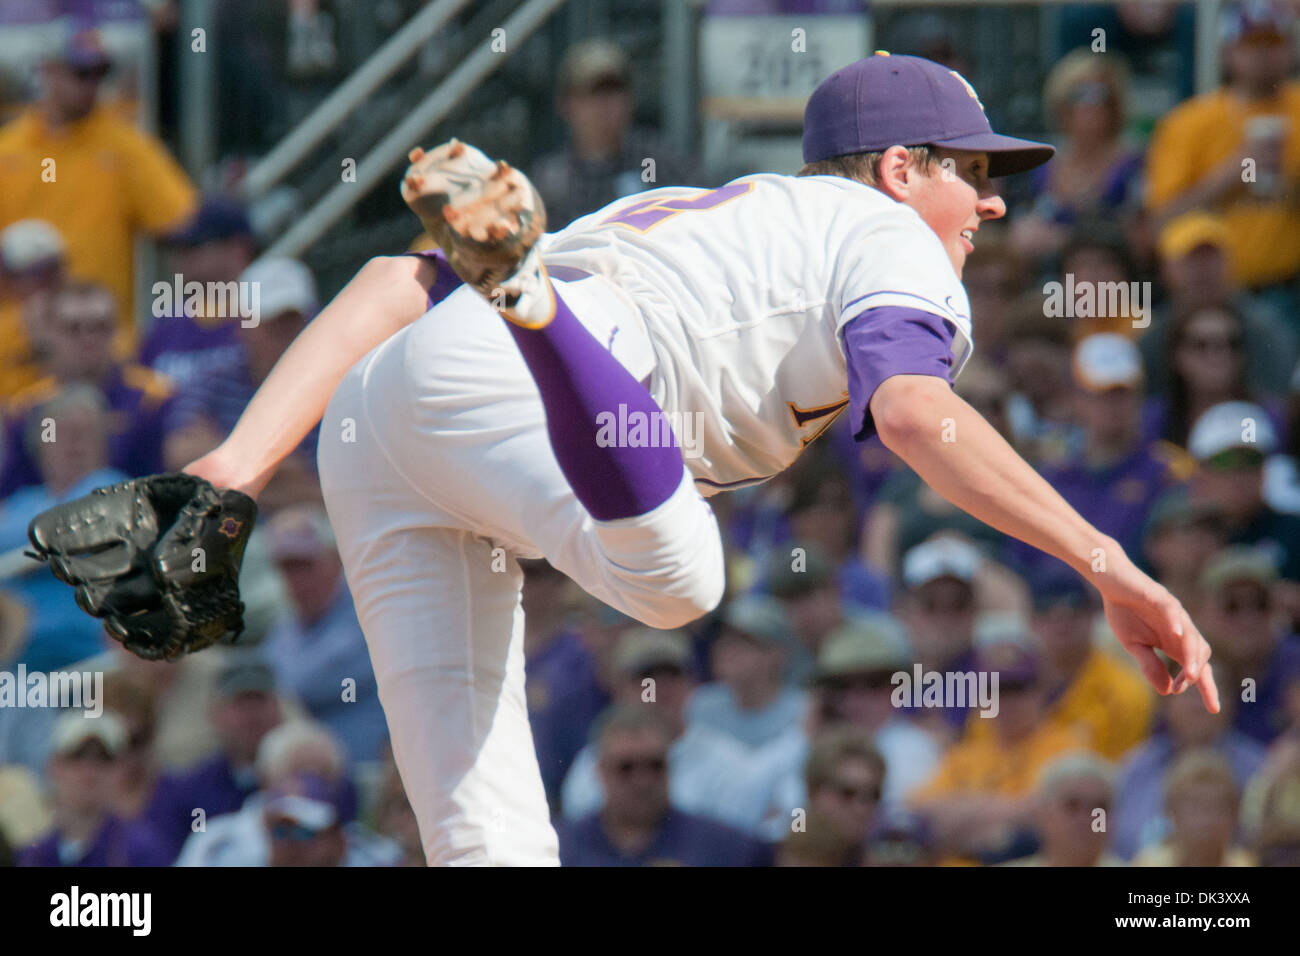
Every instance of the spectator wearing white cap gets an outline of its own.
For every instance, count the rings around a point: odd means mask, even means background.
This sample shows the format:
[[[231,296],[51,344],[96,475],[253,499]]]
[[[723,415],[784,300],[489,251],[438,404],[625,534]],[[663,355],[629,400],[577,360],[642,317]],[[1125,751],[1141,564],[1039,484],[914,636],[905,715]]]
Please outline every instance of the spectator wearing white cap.
[[[65,280],[66,244],[56,228],[42,219],[23,219],[0,230],[0,398],[8,398],[37,381],[44,374],[39,364],[40,350],[39,339],[51,294]]]
[[[1217,506],[1224,513],[1228,530],[1228,543],[1253,545],[1266,549],[1272,556],[1284,580],[1292,584],[1283,591],[1293,592],[1295,583],[1300,581],[1300,517],[1276,511],[1263,498],[1264,461],[1278,449],[1278,435],[1265,408],[1250,402],[1223,402],[1209,409],[1194,423],[1187,447],[1198,466],[1191,485],[1194,499]],[[1296,606],[1290,598],[1283,598],[1288,607]]]
[[[1116,539],[1129,553],[1140,552],[1141,534],[1153,505],[1160,495],[1179,480],[1173,469],[1178,457],[1143,437],[1141,425],[1143,372],[1139,349],[1130,339],[1117,333],[1103,332],[1086,336],[1074,347],[1073,364],[1075,414],[1082,427],[1081,444],[1063,462],[1041,466],[1041,473],[1077,511],[1102,532]],[[1066,570],[1064,564],[1014,539],[1007,548],[1015,566],[1031,580]]]
[[[118,796],[120,759],[129,742],[125,724],[112,711],[105,711],[95,718],[76,710],[65,713],[55,725],[48,770],[55,827],[49,835],[19,855],[20,866],[165,866],[169,857],[155,833],[147,823],[122,821],[111,810]]]
[[[332,531],[322,508],[304,504],[279,511],[268,524],[269,552],[285,582],[293,612],[267,634],[264,647],[282,690],[300,702],[312,717],[328,727],[341,740],[350,761],[377,761],[387,738],[387,728],[366,643],[344,578]]]

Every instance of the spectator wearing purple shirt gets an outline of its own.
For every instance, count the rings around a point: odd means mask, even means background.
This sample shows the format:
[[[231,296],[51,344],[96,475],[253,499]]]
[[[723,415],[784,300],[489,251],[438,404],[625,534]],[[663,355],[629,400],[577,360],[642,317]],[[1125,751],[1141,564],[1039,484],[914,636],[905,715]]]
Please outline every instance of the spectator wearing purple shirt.
[[[218,754],[188,771],[162,776],[141,818],[152,824],[161,837],[168,864],[173,860],[192,831],[196,810],[201,808],[207,818],[236,811],[259,786],[254,762],[263,737],[282,722],[282,709],[276,691],[273,669],[261,656],[251,652],[238,652],[225,664],[216,679],[211,718],[222,744]]]
[[[201,387],[205,405],[201,406],[218,424],[236,420],[251,396],[244,347],[240,339],[239,305],[251,302],[251,290],[245,290],[242,303],[237,282],[254,257],[254,237],[248,217],[240,206],[222,197],[207,197],[189,224],[168,239],[175,250],[175,274],[171,283],[159,283],[170,287],[170,308],[162,308],[156,294],[154,320],[139,350],[139,362],[171,378],[183,400],[188,390]],[[191,282],[204,284],[203,302],[188,302],[188,294],[174,302],[176,281],[183,287]],[[196,412],[200,406],[191,402],[190,407]]]
[[[1127,553],[1140,553],[1141,535],[1156,499],[1173,483],[1169,456],[1141,437],[1141,387],[1143,376],[1140,354],[1135,344],[1119,334],[1106,332],[1086,336],[1075,347],[1073,365],[1076,388],[1075,407],[1084,435],[1083,448],[1061,464],[1039,469],[1048,482],[1089,522],[1118,541]],[[1064,564],[1017,540],[1009,540],[1008,553],[1014,566],[1032,580],[1063,571]]]
[[[1237,785],[1241,787],[1264,766],[1266,747],[1233,728],[1234,710],[1248,706],[1240,703],[1234,693],[1221,696],[1222,711],[1217,715],[1208,714],[1194,695],[1169,695],[1162,699],[1164,716],[1161,729],[1129,753],[1122,764],[1116,784],[1110,849],[1119,857],[1128,861],[1145,847],[1161,844],[1171,830],[1164,806],[1164,783],[1167,771],[1182,754],[1210,747],[1229,760]],[[1229,675],[1223,672],[1224,686],[1230,686]]]
[[[55,727],[48,769],[56,827],[48,836],[19,854],[20,866],[165,866],[171,859],[159,838],[146,823],[122,821],[111,810],[116,795],[117,763],[128,744],[127,731],[121,720],[109,710],[93,718],[78,710],[62,715]]]
[[[108,408],[107,450],[109,465],[133,477],[162,471],[164,435],[175,425],[174,389],[169,380],[151,369],[113,359],[113,337],[118,327],[117,310],[108,288],[90,283],[73,283],[63,287],[51,302],[48,323],[42,335],[45,351],[42,365],[49,374],[15,396],[6,415],[4,464],[0,479],[0,496],[6,496],[21,486],[39,484],[42,479],[30,440],[32,421],[44,419],[43,405],[70,384],[89,384],[101,390]]]
[[[1228,547],[1211,559],[1200,576],[1201,601],[1197,618],[1217,660],[1222,660],[1239,680],[1253,680],[1252,697],[1239,702],[1234,728],[1266,745],[1289,728],[1288,699],[1300,693],[1300,636],[1286,633],[1277,620],[1278,573],[1273,559],[1267,552],[1246,546]]]
[[[673,733],[650,708],[627,704],[614,710],[603,724],[598,739],[598,768],[606,799],[601,811],[558,827],[561,863],[568,866],[770,866],[771,852],[766,845],[724,824],[675,809],[670,803],[668,779],[668,753]]]

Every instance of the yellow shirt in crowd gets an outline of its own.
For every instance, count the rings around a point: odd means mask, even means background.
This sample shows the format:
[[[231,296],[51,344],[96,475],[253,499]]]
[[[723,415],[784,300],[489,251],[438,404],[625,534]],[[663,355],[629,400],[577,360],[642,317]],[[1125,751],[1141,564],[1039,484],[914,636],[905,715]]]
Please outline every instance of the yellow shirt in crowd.
[[[1147,153],[1147,205],[1154,210],[1175,199],[1202,180],[1214,168],[1243,149],[1247,121],[1254,116],[1280,115],[1290,122],[1283,148],[1283,175],[1294,191],[1300,188],[1300,81],[1284,83],[1273,100],[1247,104],[1224,89],[1195,97],[1174,108],[1155,128]],[[1231,237],[1231,263],[1235,280],[1251,288],[1286,279],[1300,271],[1300,208],[1288,201],[1262,199],[1251,194],[1248,187],[1245,193],[1236,194],[1217,211],[1224,219]]]
[[[1154,710],[1152,694],[1143,678],[1131,668],[1100,649],[1094,649],[1075,678],[1051,708],[1049,720],[1058,727],[1078,729],[1087,740],[1089,748],[1107,759],[1116,760],[1146,737]]]
[[[932,799],[975,793],[990,794],[1011,797],[1027,795],[1034,790],[1041,769],[1058,755],[1081,748],[1086,743],[1075,730],[1047,722],[1042,724],[1023,740],[1008,745],[989,727],[996,718],[987,719],[972,715],[963,737],[948,751],[934,777],[912,796],[913,803],[922,804]]]
[[[138,232],[161,235],[177,229],[197,209],[197,189],[160,141],[129,124],[113,109],[100,106],[84,119],[61,130],[51,130],[35,108],[26,110],[0,132],[0,228],[27,217],[46,220],[60,231],[68,247],[68,271],[73,278],[100,282],[112,290],[119,303],[124,331],[131,335],[136,314],[132,302],[134,237]],[[46,181],[50,174],[48,160],[53,160],[53,181]]]

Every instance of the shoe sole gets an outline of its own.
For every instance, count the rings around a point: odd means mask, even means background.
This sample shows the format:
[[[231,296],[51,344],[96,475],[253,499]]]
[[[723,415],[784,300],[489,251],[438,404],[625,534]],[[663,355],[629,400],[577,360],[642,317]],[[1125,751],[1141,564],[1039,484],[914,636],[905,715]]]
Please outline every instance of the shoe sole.
[[[545,230],[546,216],[542,200],[526,176],[503,161],[493,162],[478,150],[454,139],[428,152],[418,147],[409,153],[410,164],[400,185],[403,198],[447,257],[457,276],[490,300],[502,282],[513,275]]]

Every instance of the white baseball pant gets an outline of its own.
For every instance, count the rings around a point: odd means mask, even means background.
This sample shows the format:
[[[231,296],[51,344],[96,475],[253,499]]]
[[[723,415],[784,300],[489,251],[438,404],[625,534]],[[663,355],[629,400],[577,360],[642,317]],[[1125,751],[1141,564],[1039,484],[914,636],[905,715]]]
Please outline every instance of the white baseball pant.
[[[349,372],[331,400],[321,425],[318,460],[325,501],[372,660],[400,774],[416,815],[429,865],[558,865],[558,852],[526,714],[521,573],[515,558],[544,556],[596,598],[653,627],[677,627],[716,607],[725,586],[722,546],[713,512],[686,476],[674,495],[646,516],[597,523],[576,499],[551,452],[540,395],[502,320],[474,291],[462,286],[425,316],[372,351]],[[575,314],[641,380],[653,366],[653,352],[629,300],[602,277],[554,284]]]

